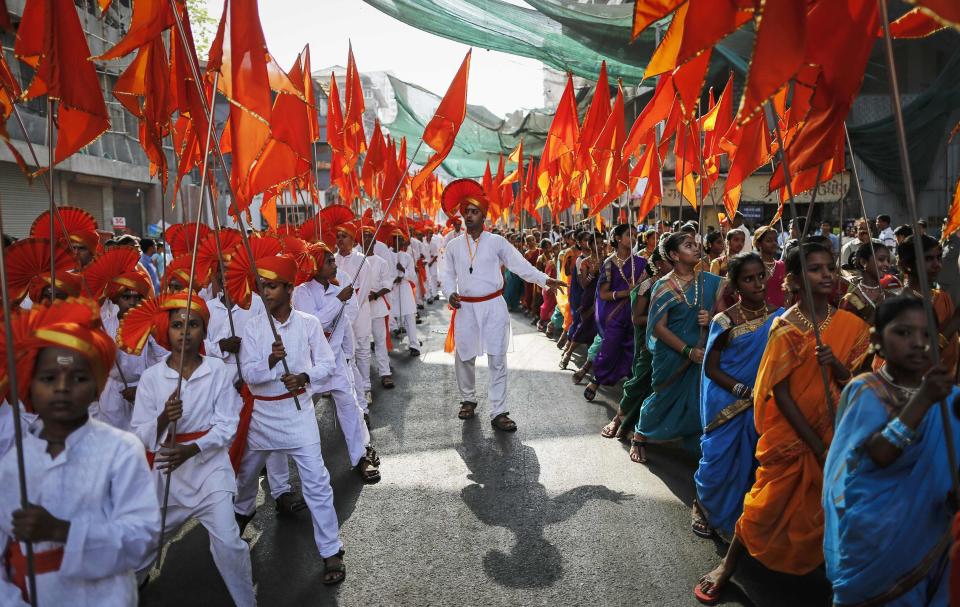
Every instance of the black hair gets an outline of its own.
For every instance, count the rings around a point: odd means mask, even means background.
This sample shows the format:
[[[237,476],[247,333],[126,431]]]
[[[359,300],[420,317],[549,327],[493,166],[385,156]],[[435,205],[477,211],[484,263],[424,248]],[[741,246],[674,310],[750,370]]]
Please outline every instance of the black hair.
[[[905,271],[916,272],[916,258],[914,246],[914,239],[917,236],[911,235],[897,246],[897,257]],[[921,243],[924,254],[935,247],[939,247],[940,243],[934,238],[928,235],[920,235]]]
[[[631,227],[627,224],[623,223],[614,227],[612,231],[612,239],[618,239]]]
[[[754,252],[738,253],[730,259],[728,263],[727,274],[728,281],[735,287],[745,266],[751,263],[757,263],[763,265],[763,260],[761,256]]]
[[[801,235],[803,235],[805,231],[804,229],[805,225],[805,217],[794,217],[790,222],[791,226],[794,226]]]
[[[880,241],[873,240],[875,241],[860,244],[856,251],[855,260],[858,262],[867,262],[873,257],[875,250],[884,249],[889,251],[889,247],[888,247]],[[865,263],[860,263],[861,268],[865,266]]]
[[[900,236],[905,238],[913,235],[913,230],[911,226],[905,224],[897,227],[894,231],[894,236]]]
[[[723,239],[723,235],[718,232],[711,232],[706,236],[705,241],[704,249],[708,252],[710,248],[715,242]]]
[[[576,233],[572,230],[567,230],[563,235],[564,238],[574,238],[575,234]]]
[[[743,238],[746,243],[746,234],[742,230],[736,229],[732,229],[727,232],[725,237],[727,242],[729,243],[735,235],[740,234]]]
[[[152,247],[157,246],[153,239],[144,237],[140,239],[140,245],[142,252]]]
[[[912,295],[900,295],[884,299],[878,307],[875,315],[874,326],[875,334],[879,336],[888,324],[903,313],[910,310],[924,310],[924,301]]]
[[[884,221],[888,224],[892,223],[891,222],[891,218],[889,215],[885,214],[878,214],[876,218],[876,221]]]
[[[681,243],[687,238],[692,237],[688,232],[678,231],[665,236],[660,242],[660,251],[664,259],[674,263],[670,256],[670,253],[677,252]]]
[[[552,244],[550,240],[548,239],[542,239],[539,244],[539,248],[543,249],[551,245]]]
[[[800,256],[802,251],[805,260],[815,253],[822,252],[833,256],[833,252],[832,248],[819,241],[813,240],[806,240],[799,246],[794,247],[787,253],[786,262],[787,271],[791,274],[798,277],[802,276],[802,264]]]
[[[8,234],[3,233],[2,236],[2,242],[4,248],[8,247],[15,243],[17,240],[16,238]]]
[[[577,230],[574,236],[576,242],[578,242],[589,237],[589,232],[588,232],[584,230]]]

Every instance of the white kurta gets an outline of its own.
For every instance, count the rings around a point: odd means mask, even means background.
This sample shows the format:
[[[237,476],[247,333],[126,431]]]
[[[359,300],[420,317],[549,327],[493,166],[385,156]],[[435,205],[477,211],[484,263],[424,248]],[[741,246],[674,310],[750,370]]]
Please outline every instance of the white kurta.
[[[372,255],[367,258],[365,265],[369,265],[371,278],[370,289],[371,293],[379,291],[385,288],[390,289],[392,285],[392,280],[393,272],[391,268],[395,269],[395,264],[390,264],[382,258],[376,255]],[[378,319],[382,319],[387,316],[389,312],[387,302],[384,297],[380,297],[370,302],[370,310],[371,322],[375,322]]]
[[[136,387],[145,371],[169,354],[166,350],[157,344],[151,335],[139,356],[131,355],[117,348],[116,364],[110,369],[105,387],[100,396],[96,418],[121,430],[129,430],[134,404],[123,397],[121,392],[127,387]],[[120,321],[115,314],[104,319],[104,329],[115,340]]]
[[[315,317],[320,321],[326,338],[336,360],[336,371],[321,385],[320,390],[324,392],[339,388],[352,390],[352,372],[348,378],[346,358],[345,338],[350,317],[355,316],[358,308],[355,296],[351,296],[346,302],[341,302],[337,297],[341,290],[339,286],[331,284],[326,288],[314,279],[294,288],[293,305],[295,309]],[[338,314],[341,316],[334,329],[333,324]],[[349,351],[353,351],[352,343]]]
[[[207,302],[210,314],[205,342],[206,354],[224,361],[227,365],[235,383],[237,376],[236,354],[224,353],[219,346],[219,341],[231,337],[229,320],[226,306],[220,298],[216,298]],[[247,311],[234,304],[232,308],[235,334],[242,339],[247,322],[252,318],[264,312],[265,308],[261,298],[258,294],[253,294],[250,307]]]
[[[395,266],[392,273],[392,292],[393,308],[391,312],[392,316],[398,317],[416,314],[416,302],[414,298],[414,292],[417,282],[417,276],[415,270],[415,262],[411,255],[405,251],[396,252],[398,263],[405,269],[402,273]],[[402,279],[400,283],[393,282],[398,277]]]
[[[525,281],[545,287],[548,277],[525,260],[521,253],[501,236],[483,231],[476,244],[467,233],[450,241],[447,245],[440,273],[443,293],[448,299],[454,292],[462,296],[482,297],[503,289],[502,265]],[[474,303],[463,302],[457,313],[455,323],[456,351],[461,360],[469,360],[483,354],[505,355],[508,349],[511,335],[508,308],[502,296],[487,301]],[[471,261],[467,246],[468,237],[474,255]]]
[[[46,452],[47,442],[37,437],[42,423],[35,423],[24,439],[26,472],[29,501],[46,509],[56,518],[69,521],[71,525],[66,543],[42,542],[33,544],[36,553],[63,547],[64,555],[59,571],[37,575],[37,593],[42,605],[61,605],[99,607],[135,606],[138,600],[134,569],[157,545],[160,527],[160,509],[155,483],[146,463],[142,444],[132,435],[92,419],[67,437],[65,450],[54,459]],[[0,538],[0,545],[6,546],[12,539],[12,512],[20,508],[16,454],[11,450],[0,461]],[[6,607],[25,606],[19,588],[9,582],[5,571],[0,567],[0,604]]]
[[[336,369],[336,361],[317,318],[293,309],[284,323],[275,320],[275,325],[285,348],[286,360],[291,373],[306,373],[310,378],[305,394],[299,397],[301,409],[297,410],[293,397],[277,401],[258,401],[254,404],[248,437],[248,449],[259,450],[289,449],[319,443],[320,437],[312,401],[312,395],[323,391],[322,387]],[[284,394],[287,390],[280,378],[284,375],[283,363],[279,362],[271,369],[268,361],[274,339],[265,312],[247,322],[241,345],[241,367],[244,378],[254,395],[273,396]]]
[[[233,384],[230,368],[221,359],[205,356],[201,364],[188,379],[183,380],[181,386],[181,399],[183,403],[183,416],[177,423],[177,434],[186,434],[207,431],[205,435],[191,442],[199,447],[200,453],[188,460],[170,475],[170,502],[190,508],[198,507],[210,494],[220,491],[236,494],[236,483],[228,452],[237,428],[242,401]],[[164,409],[167,398],[176,391],[178,373],[164,360],[144,372],[139,385],[131,428],[148,450],[156,453],[169,435],[170,427],[157,439],[157,419]],[[162,487],[163,474],[157,470],[158,485]]]
[[[338,276],[343,275],[347,277],[346,282],[340,281],[342,286],[353,285],[358,306],[357,314],[353,322],[354,329],[358,339],[363,336],[369,336],[370,318],[370,303],[368,298],[371,290],[378,290],[379,278],[375,276],[367,262],[361,266],[362,254],[353,251],[349,256],[343,256],[338,253],[335,258],[338,269]]]

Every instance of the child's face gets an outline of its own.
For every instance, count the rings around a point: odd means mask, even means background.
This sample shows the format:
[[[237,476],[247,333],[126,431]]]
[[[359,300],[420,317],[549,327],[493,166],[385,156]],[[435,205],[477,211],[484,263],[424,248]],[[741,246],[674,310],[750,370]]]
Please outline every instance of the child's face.
[[[65,348],[51,347],[41,350],[38,355],[30,387],[31,402],[34,409],[44,422],[71,423],[87,418],[89,405],[98,398],[97,382],[88,359],[76,352]]]
[[[741,252],[745,243],[745,236],[743,232],[738,230],[738,231],[733,232],[729,240],[730,250],[729,255],[732,256]]]
[[[809,254],[806,259],[807,271],[807,279],[814,294],[823,297],[827,297],[832,294],[834,287],[834,278],[836,269],[833,257],[830,253],[822,251],[818,251]]]
[[[118,317],[123,318],[128,311],[138,305],[142,300],[140,293],[131,289],[127,289],[118,296],[115,302],[118,307]]]
[[[910,309],[902,312],[895,318],[888,323],[880,334],[874,334],[873,339],[874,344],[879,347],[882,355],[888,363],[905,371],[921,374],[927,371],[932,364],[929,353],[929,340],[926,318],[922,309]]]
[[[336,277],[337,267],[335,258],[332,253],[328,252],[324,254],[323,262],[318,269],[318,273],[317,275],[320,280],[328,281]]]
[[[168,336],[171,346],[177,352],[182,350],[189,355],[194,355],[198,354],[205,335],[204,321],[195,313],[191,313],[187,320],[187,309],[171,310]]]
[[[261,295],[263,300],[268,309],[272,312],[277,312],[284,306],[289,304],[292,293],[292,285],[277,281],[271,281],[265,280],[262,282]]]
[[[742,267],[736,282],[735,287],[742,300],[746,302],[754,309],[758,308],[766,300],[766,276],[764,263],[748,262]]]
[[[942,267],[942,251],[941,247],[937,246],[926,251],[924,255],[924,263],[928,278],[931,282],[936,280]]]
[[[680,263],[690,266],[695,266],[700,259],[700,250],[693,236],[687,235],[680,244],[675,255]]]

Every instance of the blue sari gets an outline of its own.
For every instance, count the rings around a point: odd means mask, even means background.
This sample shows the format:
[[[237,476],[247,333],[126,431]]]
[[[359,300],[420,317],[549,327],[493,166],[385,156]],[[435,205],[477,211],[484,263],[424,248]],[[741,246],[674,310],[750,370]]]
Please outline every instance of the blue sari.
[[[835,604],[856,605],[872,599],[883,605],[909,606],[948,605],[948,576],[946,571],[950,541],[951,514],[946,497],[951,488],[951,477],[945,451],[945,434],[937,404],[930,408],[917,430],[917,437],[890,466],[883,468],[876,465],[865,450],[865,442],[896,416],[904,403],[898,403],[886,383],[877,374],[867,373],[852,380],[842,394],[837,416],[839,420],[824,470],[823,504],[825,517],[824,551],[827,575],[833,586]],[[952,414],[950,420],[955,441],[960,441],[960,421]],[[960,394],[960,388],[955,386],[946,400],[951,404]]]
[[[699,309],[712,310],[718,297],[722,278],[708,272],[700,272],[690,282],[682,295],[675,289],[669,276],[657,281],[651,292],[646,337],[648,348],[653,358],[651,383],[654,391],[644,400],[636,427],[637,433],[652,441],[683,440],[686,446],[695,451],[702,431],[699,407],[700,367],[655,337],[654,328],[662,318],[667,317],[667,328],[686,344],[695,345],[700,341],[701,328],[697,322]]]
[[[698,501],[711,527],[729,534],[733,534],[734,526],[742,511],[744,495],[752,488],[757,463],[754,456],[758,439],[751,400],[738,398],[701,372],[700,416],[704,432],[700,439],[701,457],[695,476]],[[717,315],[711,323],[705,351],[708,357],[719,336],[729,331],[727,344],[720,354],[719,368],[725,373],[748,386],[754,385],[766,344],[770,327],[776,317],[784,313],[782,307],[768,316],[733,326],[730,317],[722,313]]]

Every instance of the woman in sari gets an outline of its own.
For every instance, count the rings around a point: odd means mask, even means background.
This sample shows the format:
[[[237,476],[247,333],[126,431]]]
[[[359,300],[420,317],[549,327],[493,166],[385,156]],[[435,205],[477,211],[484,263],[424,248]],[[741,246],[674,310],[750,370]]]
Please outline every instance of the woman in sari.
[[[658,249],[650,255],[650,263],[647,267],[649,277],[632,290],[630,296],[634,334],[633,338],[634,354],[630,378],[623,384],[623,393],[617,413],[611,421],[602,429],[601,434],[604,438],[628,439],[632,437],[641,406],[650,391],[651,385],[650,381],[652,357],[646,343],[645,338],[650,291],[658,278],[664,276],[672,270],[672,265],[660,253]]]
[[[755,252],[732,257],[728,265],[728,279],[739,297],[735,305],[716,315],[711,323],[707,340],[701,385],[700,411],[704,430],[700,439],[701,457],[695,476],[697,495],[692,508],[692,529],[697,536],[711,538],[714,529],[727,536],[731,535],[742,510],[744,496],[753,484],[756,465],[754,455],[758,438],[754,422],[752,393],[771,324],[784,311],[766,302],[766,275],[762,258]]]
[[[600,239],[589,233],[584,242],[584,255],[580,257],[574,265],[573,280],[577,285],[576,298],[571,295],[571,302],[577,301],[573,321],[568,331],[568,342],[560,363],[560,368],[565,369],[578,346],[583,345],[590,346],[598,335],[596,326],[594,310],[595,296],[600,263],[599,258]],[[585,370],[578,370],[574,375],[574,382],[578,384],[589,371],[589,367]]]
[[[600,385],[614,385],[629,375],[633,358],[633,326],[629,302],[631,292],[646,276],[646,260],[633,253],[633,229],[627,224],[620,224],[613,229],[612,239],[616,246],[615,252],[607,258],[601,269],[597,285],[595,307],[598,331],[602,337],[602,343],[593,364],[593,378],[584,391],[584,398],[589,401],[593,400]]]
[[[524,282],[523,296],[521,300],[521,307],[528,316],[538,317],[538,311],[534,307],[536,297],[535,292],[535,284]],[[532,265],[535,267],[542,251],[537,247],[537,241],[535,236],[531,234],[525,237],[526,250],[523,257]]]
[[[538,330],[542,332],[546,332],[557,305],[556,289],[541,288],[541,304],[539,310],[539,317]],[[543,253],[540,258],[543,262],[543,272],[552,278],[557,278],[557,271],[556,256],[554,250],[554,245],[547,240],[543,240],[542,245]]]
[[[702,577],[694,589],[695,598],[705,604],[716,604],[725,585],[733,574],[741,557],[747,552],[771,570],[794,575],[808,574],[823,563],[823,510],[821,504],[823,465],[833,432],[832,403],[836,402],[840,389],[861,366],[868,350],[868,326],[854,314],[832,308],[829,303],[836,279],[836,266],[831,247],[818,242],[806,242],[790,250],[787,260],[788,275],[801,286],[805,280],[813,292],[814,306],[811,311],[802,292],[799,302],[773,321],[754,387],[754,418],[759,437],[756,453],[758,465],[753,486],[744,498],[743,511],[736,524],[734,537],[720,565]],[[814,337],[814,323],[818,324],[823,346],[817,347]],[[804,277],[800,256],[805,255],[806,273]],[[823,381],[822,370],[826,371],[829,393]]]
[[[650,308],[646,331],[646,339],[652,355],[652,391],[643,402],[631,446],[630,457],[633,462],[642,463],[646,461],[645,449],[648,441],[663,442],[681,440],[694,449],[702,431],[699,410],[700,366],[703,360],[706,332],[723,280],[711,273],[693,271],[700,260],[701,250],[692,234],[679,231],[666,237],[661,244],[663,255],[673,263],[673,270],[654,284],[650,297]]]
[[[838,307],[855,314],[868,324],[872,325],[878,307],[886,298],[895,294],[895,290],[891,288],[885,288],[881,282],[882,278],[887,275],[890,265],[890,252],[886,245],[879,242],[872,243],[868,242],[860,245],[856,251],[853,263],[859,271],[859,277],[852,277],[849,281],[846,294],[842,297]]]
[[[786,276],[786,266],[783,260],[778,259],[779,246],[776,230],[769,226],[762,226],[756,230],[753,236],[754,249],[759,252],[763,261],[767,278],[766,295],[766,301],[775,307],[784,307],[785,303],[784,281]]]
[[[826,462],[822,503],[825,514],[824,550],[828,577],[833,585],[835,606],[879,605],[913,607],[948,604],[947,568],[949,557],[951,515],[956,508],[950,504],[951,476],[947,458],[944,425],[935,405],[943,399],[956,406],[960,391],[953,383],[953,376],[945,366],[931,370],[927,324],[922,301],[914,297],[898,296],[886,300],[878,307],[872,346],[883,354],[886,362],[877,372],[856,377],[845,389],[840,401],[836,432]],[[949,416],[954,445],[960,440],[960,423],[955,415]]]

